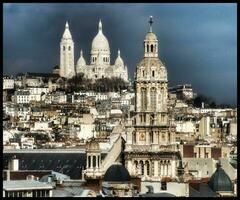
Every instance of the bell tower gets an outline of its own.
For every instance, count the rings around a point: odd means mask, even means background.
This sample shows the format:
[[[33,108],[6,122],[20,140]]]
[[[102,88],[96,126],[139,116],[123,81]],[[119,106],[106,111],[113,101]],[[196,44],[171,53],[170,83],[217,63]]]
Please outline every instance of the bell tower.
[[[152,18],[154,17],[150,16],[149,25],[149,30],[145,38],[144,43],[144,57],[156,57],[154,58],[158,57],[158,41],[156,36],[152,31],[152,26],[153,22]]]
[[[60,75],[61,77],[70,78],[74,76],[75,75],[74,58],[74,43],[72,39],[72,36],[70,32],[68,22],[66,22],[65,26],[65,30],[61,40],[60,47]]]

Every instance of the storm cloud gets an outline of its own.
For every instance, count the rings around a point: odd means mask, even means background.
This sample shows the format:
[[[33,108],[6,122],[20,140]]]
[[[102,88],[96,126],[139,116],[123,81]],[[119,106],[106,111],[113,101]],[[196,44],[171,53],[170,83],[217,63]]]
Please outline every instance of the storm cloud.
[[[137,64],[143,56],[143,40],[149,28],[148,21],[148,16],[153,15],[153,32],[157,35],[159,42],[159,57],[166,65],[168,72],[169,85],[188,83],[192,84],[194,91],[203,94],[213,97],[219,103],[227,103],[236,104],[237,98],[237,4],[185,4],[149,3],[151,4],[141,3],[129,4],[117,3],[112,4],[106,3],[97,4],[89,3],[53,4],[35,3],[28,4],[20,3],[9,4],[4,3],[3,9],[3,74],[15,74],[21,72],[51,72],[54,66],[59,64],[59,47],[61,38],[64,30],[65,22],[68,21],[75,45],[75,64],[79,57],[81,48],[87,63],[89,63],[91,44],[93,39],[97,32],[98,21],[101,19],[103,23],[103,31],[109,42],[111,51],[111,64],[115,61],[117,54],[117,50],[120,49],[122,57],[128,67],[131,79],[133,79],[134,72]]]

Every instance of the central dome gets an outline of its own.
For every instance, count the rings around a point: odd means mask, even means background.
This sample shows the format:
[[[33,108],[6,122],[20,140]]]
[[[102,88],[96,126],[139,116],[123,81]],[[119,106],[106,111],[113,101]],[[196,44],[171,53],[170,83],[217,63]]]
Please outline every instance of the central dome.
[[[92,48],[91,53],[96,54],[99,52],[106,53],[110,53],[110,49],[109,44],[107,39],[104,35],[102,31],[102,26],[101,19],[99,23],[99,28],[98,33],[95,37],[92,42]]]

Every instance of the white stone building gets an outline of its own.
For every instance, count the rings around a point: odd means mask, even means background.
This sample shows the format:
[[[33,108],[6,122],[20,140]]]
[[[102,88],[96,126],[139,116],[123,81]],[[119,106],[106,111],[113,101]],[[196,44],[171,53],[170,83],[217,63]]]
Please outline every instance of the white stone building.
[[[93,80],[101,78],[121,77],[123,80],[128,81],[128,73],[127,66],[125,66],[123,60],[120,55],[120,50],[118,50],[118,55],[113,66],[110,63],[110,49],[109,44],[107,39],[103,33],[101,20],[100,19],[98,28],[98,32],[92,42],[91,57],[89,66],[84,59],[82,49],[79,58],[75,66],[74,61],[74,43],[70,32],[68,23],[66,23],[64,33],[60,45],[60,77],[70,78],[80,73],[84,73],[85,77]]]
[[[6,89],[14,89],[14,78],[9,76],[4,76],[3,79],[3,87],[4,91]]]

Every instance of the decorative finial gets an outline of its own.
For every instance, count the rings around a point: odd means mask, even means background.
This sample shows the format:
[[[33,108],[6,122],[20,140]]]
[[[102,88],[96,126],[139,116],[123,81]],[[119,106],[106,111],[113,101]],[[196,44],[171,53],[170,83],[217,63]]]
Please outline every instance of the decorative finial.
[[[120,58],[120,50],[118,48],[118,55]]]
[[[100,18],[99,25],[99,31],[102,31],[102,23]]]
[[[149,32],[152,32],[152,28],[153,20],[153,16],[150,16],[149,25],[150,23],[150,28]]]
[[[68,21],[66,21],[65,28],[69,28]]]
[[[81,49],[80,54],[80,56],[83,57],[83,51]]]

